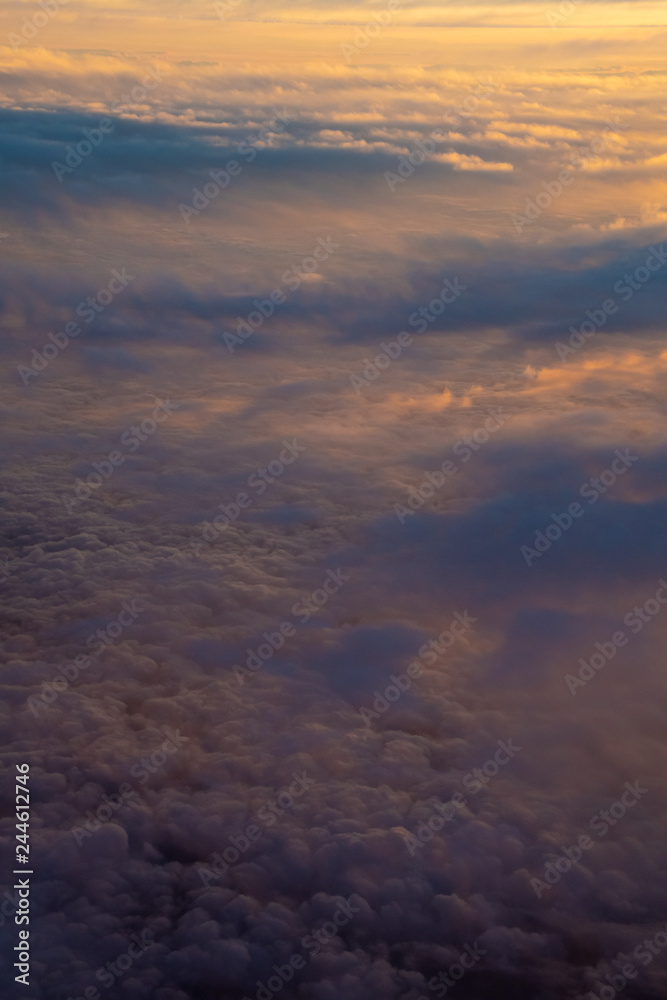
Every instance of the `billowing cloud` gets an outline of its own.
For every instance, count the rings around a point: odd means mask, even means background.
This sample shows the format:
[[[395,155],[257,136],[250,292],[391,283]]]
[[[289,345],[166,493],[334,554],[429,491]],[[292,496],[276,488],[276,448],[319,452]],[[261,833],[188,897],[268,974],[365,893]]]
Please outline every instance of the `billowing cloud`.
[[[536,4],[405,6],[363,45],[365,26],[379,6],[235,4],[228,14],[178,3],[71,6],[72,0],[24,44],[8,45],[1,79],[3,191],[2,366],[2,727],[8,776],[30,764],[30,996],[35,999],[330,1000],[607,996],[612,988],[638,1000],[661,996],[667,987],[663,660],[667,620],[664,393],[664,18],[654,5],[586,2],[556,31]],[[12,949],[18,938],[14,804],[3,823],[0,922]],[[15,3],[2,14],[4,38],[35,11]],[[2,973],[3,996],[28,995],[7,962]]]

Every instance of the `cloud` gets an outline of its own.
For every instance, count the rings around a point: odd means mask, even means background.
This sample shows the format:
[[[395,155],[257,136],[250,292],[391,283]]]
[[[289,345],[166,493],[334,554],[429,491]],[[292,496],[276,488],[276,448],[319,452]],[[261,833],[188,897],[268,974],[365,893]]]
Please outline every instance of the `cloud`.
[[[664,239],[661,28],[619,33],[616,26],[655,15],[653,7],[592,3],[576,13],[604,25],[556,37],[535,5],[405,7],[401,30],[377,39],[357,65],[345,66],[339,47],[374,10],[339,6],[281,8],[248,0],[229,23],[179,4],[63,10],[32,46],[9,52],[1,80],[7,264],[1,287],[3,405],[0,571],[3,677],[0,726],[10,761],[31,765],[31,945],[34,1000],[101,994],[172,1000],[255,997],[296,956],[304,959],[277,997],[419,1000],[475,945],[482,956],[456,987],[462,998],[561,998],[599,991],[617,956],[664,929],[664,619],[654,597],[665,572],[663,275],[659,270],[570,355],[560,358],[555,345],[566,341]],[[511,219],[618,115],[623,125],[594,170],[585,170],[520,233]],[[497,32],[457,30],[461,67],[450,60],[435,22],[488,23],[489,17],[534,23],[530,32],[505,30],[499,79],[469,112],[462,106],[481,81],[473,65],[498,65]],[[321,238],[340,245],[232,354],[224,338],[309,257]],[[648,789],[540,898],[532,886],[635,781]],[[178,210],[256,135],[256,155],[189,225]],[[383,176],[452,114],[445,145],[391,192]],[[50,164],[107,115],[115,126],[60,184]],[[135,278],[87,324],[76,310],[124,268]],[[629,637],[575,695],[567,683],[620,628]],[[130,452],[122,436],[151,417],[157,398],[177,401],[177,409]],[[665,993],[665,964],[658,955],[632,984],[638,1000]],[[160,87],[110,113],[151,65],[166,72]],[[433,654],[433,643],[464,615],[475,619],[464,638]],[[298,461],[271,475],[286,439],[306,445]],[[639,457],[610,484],[605,474],[620,449]],[[257,134],[283,107],[293,116],[283,133]],[[13,870],[14,821],[2,833],[4,872]],[[465,801],[441,826],[427,824],[457,792]],[[24,382],[18,371],[48,346],[47,365]],[[549,527],[548,546],[528,564],[521,551]],[[124,601],[144,609],[113,637]],[[76,318],[84,329],[53,355],[58,336]],[[167,731],[180,733],[178,749],[156,765]],[[522,748],[494,772],[499,740]],[[467,288],[441,311],[444,279]],[[0,915],[10,931],[15,902],[8,882]],[[225,509],[229,524],[211,538],[202,529]],[[284,797],[296,775],[313,779],[301,796]],[[412,337],[395,359],[385,348],[404,330]],[[340,572],[346,582],[323,601],[323,581]],[[357,393],[349,376],[367,367],[375,376]],[[371,719],[360,712],[388,691],[387,707]],[[503,425],[485,438],[479,429],[500,410]],[[12,5],[2,24],[22,22],[24,5]],[[434,474],[446,460],[457,466],[444,485]],[[111,640],[94,653],[87,640],[99,630]],[[568,526],[563,512],[576,501],[585,512]],[[593,504],[580,490],[594,480],[603,486]],[[392,675],[412,680],[394,701]],[[19,995],[6,966],[2,995]],[[262,667],[238,672],[262,647]],[[105,477],[112,452],[125,460]],[[351,919],[333,923],[346,900]]]

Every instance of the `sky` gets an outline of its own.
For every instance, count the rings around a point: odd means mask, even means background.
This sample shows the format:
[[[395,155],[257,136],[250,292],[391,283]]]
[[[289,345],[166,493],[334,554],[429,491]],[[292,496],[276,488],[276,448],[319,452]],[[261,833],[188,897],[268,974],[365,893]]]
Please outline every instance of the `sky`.
[[[664,3],[591,0],[512,3],[126,0],[8,0],[0,12],[0,242],[1,596],[3,815],[0,843],[1,994],[29,1000],[382,1000],[657,1000],[667,992],[667,920],[664,645],[667,632],[665,246],[667,218]],[[17,846],[14,779],[29,767],[29,839]],[[29,911],[14,882],[18,854],[31,863]]]

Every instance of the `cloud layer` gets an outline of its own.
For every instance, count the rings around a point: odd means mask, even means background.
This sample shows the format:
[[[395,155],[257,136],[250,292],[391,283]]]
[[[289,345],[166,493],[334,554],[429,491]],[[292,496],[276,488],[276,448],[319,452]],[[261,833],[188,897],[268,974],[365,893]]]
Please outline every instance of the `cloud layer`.
[[[249,4],[231,18],[229,60],[211,56],[211,15],[142,4],[141,17],[158,14],[155,45],[114,40],[131,8],[67,7],[31,43],[8,49],[1,82],[3,190],[2,366],[2,716],[8,796],[16,762],[31,765],[31,998],[120,997],[132,1000],[290,1000],[579,998],[625,978],[628,1000],[652,1000],[665,992],[665,768],[663,679],[665,543],[665,224],[662,27],[612,33],[633,6],[592,4],[576,12],[602,24],[558,38],[534,5],[502,7],[493,16],[534,25],[530,33],[455,34],[457,59],[431,59],[432,34],[379,34],[347,62],[342,50],[372,11]],[[6,875],[0,911],[3,936],[15,944],[13,875]],[[444,5],[403,11],[413,26],[463,16]],[[2,828],[2,871],[12,872],[15,829],[11,804]],[[277,48],[281,30],[316,35],[318,51]],[[24,996],[8,965],[2,973],[3,996]],[[27,15],[21,3],[2,15],[8,32]],[[164,41],[182,17],[183,47]]]

